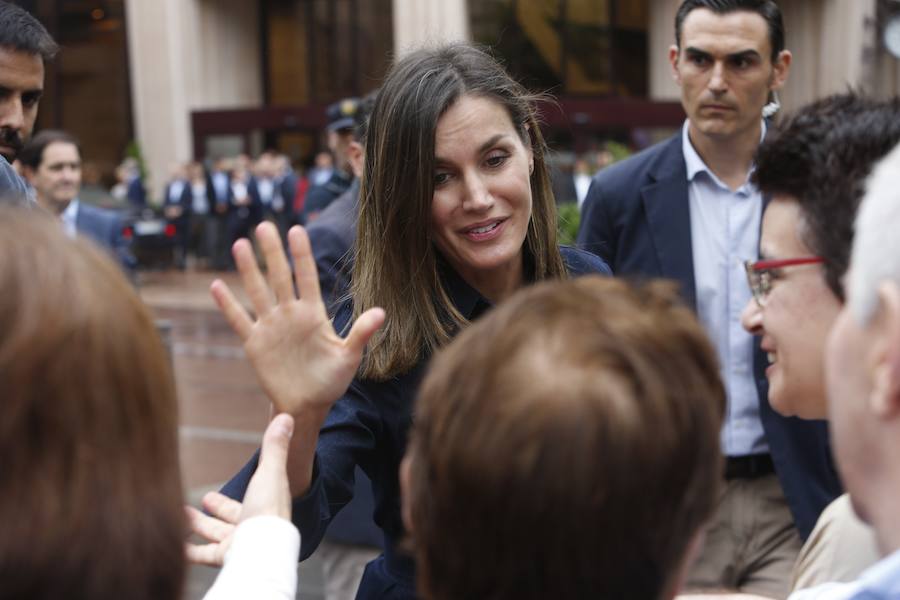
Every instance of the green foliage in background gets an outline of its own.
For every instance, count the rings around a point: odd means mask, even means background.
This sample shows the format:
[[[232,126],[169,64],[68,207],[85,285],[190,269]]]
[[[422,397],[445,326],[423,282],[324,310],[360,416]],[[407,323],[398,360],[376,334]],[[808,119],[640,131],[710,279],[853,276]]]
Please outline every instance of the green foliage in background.
[[[629,157],[632,153],[631,149],[626,145],[615,141],[606,141],[605,148],[613,155],[613,163],[614,163]]]
[[[125,152],[126,158],[131,158],[135,160],[138,166],[141,178],[146,183],[149,179],[149,174],[140,146],[136,140],[131,140],[126,147]]]
[[[580,221],[580,212],[577,203],[565,203],[558,206],[558,217],[559,239],[559,244],[574,246],[576,239]]]
[[[558,235],[560,244],[574,246],[580,222],[580,211],[578,205],[573,202],[567,202],[558,205]],[[613,141],[606,141],[603,148],[608,151],[612,156],[612,160],[611,164],[627,158],[632,155],[632,151],[627,145]]]

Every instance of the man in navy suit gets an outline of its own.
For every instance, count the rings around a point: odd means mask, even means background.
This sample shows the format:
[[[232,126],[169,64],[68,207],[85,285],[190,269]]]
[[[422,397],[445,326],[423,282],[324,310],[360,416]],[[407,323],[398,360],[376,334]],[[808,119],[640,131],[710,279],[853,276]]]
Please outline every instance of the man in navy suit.
[[[177,267],[181,269],[185,268],[188,251],[191,225],[192,192],[188,174],[187,165],[181,163],[173,164],[170,181],[165,186],[162,200],[163,212],[168,222],[175,227],[176,252],[175,261]]]
[[[788,77],[792,54],[784,49],[784,31],[780,10],[772,0],[684,0],[676,15],[676,43],[670,50],[670,60],[688,118],[678,135],[597,174],[585,201],[578,244],[604,258],[618,275],[668,278],[678,282],[685,301],[694,308],[717,348],[728,396],[728,409],[721,439],[726,465],[722,498],[703,551],[689,579],[689,586],[738,589],[775,598],[786,596],[789,576],[803,539],[809,534],[821,510],[841,491],[831,460],[824,422],[797,422],[774,413],[766,400],[765,357],[740,325],[740,312],[750,297],[741,261],[758,257],[759,230],[764,198],[750,181],[754,154],[766,131],[763,109]]]
[[[123,235],[123,223],[116,213],[79,202],[78,197],[81,181],[81,156],[79,144],[74,137],[63,131],[43,130],[27,143],[19,156],[25,176],[33,187],[38,205],[48,212],[60,218],[66,231],[70,236],[85,235],[107,250],[118,260],[125,270],[129,271],[135,267],[135,260],[130,251],[130,245]]]

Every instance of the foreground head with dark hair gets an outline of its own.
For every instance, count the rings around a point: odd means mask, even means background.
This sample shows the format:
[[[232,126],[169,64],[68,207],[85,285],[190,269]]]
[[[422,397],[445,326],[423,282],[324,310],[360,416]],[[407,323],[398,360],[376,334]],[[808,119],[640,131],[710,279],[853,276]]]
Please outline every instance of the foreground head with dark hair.
[[[56,599],[112,600],[121,598],[174,600],[180,597],[184,577],[182,493],[178,468],[177,409],[170,363],[148,313],[117,267],[86,241],[67,239],[58,222],[40,212],[0,207],[0,330],[4,331],[0,342],[0,519],[0,599]]]
[[[583,279],[538,285],[520,293],[467,330],[435,358],[420,393],[409,451],[403,469],[405,515],[416,552],[421,596],[429,600],[484,598],[503,600],[601,598],[659,599],[674,596],[702,525],[713,512],[721,479],[719,432],[724,412],[724,394],[713,349],[692,313],[680,303],[672,289],[657,283],[635,290],[619,280]]]
[[[761,258],[778,260],[813,257],[819,264],[758,265],[750,270],[760,300],[749,303],[744,315],[745,327],[763,337],[762,344],[774,365],[768,370],[770,403],[781,413],[809,418],[826,418],[822,355],[825,339],[845,298],[842,281],[847,269],[852,242],[854,218],[864,191],[865,180],[877,162],[900,141],[900,100],[878,101],[850,93],[831,96],[808,105],[786,120],[759,148],[754,178],[761,190],[772,198],[764,215],[761,238]]]
[[[785,32],[781,10],[776,2],[772,0],[684,0],[677,10],[675,21],[675,37],[676,43],[680,50],[682,42],[682,31],[685,20],[690,12],[697,9],[707,9],[719,15],[740,11],[756,13],[764,19],[768,28],[772,62],[776,61],[779,55],[785,48]]]
[[[58,47],[44,27],[28,12],[12,3],[0,1],[0,87],[5,91],[0,97],[0,154],[9,162],[13,161],[31,134],[37,114],[39,100],[43,92],[44,76],[44,62],[51,59],[58,52]]]

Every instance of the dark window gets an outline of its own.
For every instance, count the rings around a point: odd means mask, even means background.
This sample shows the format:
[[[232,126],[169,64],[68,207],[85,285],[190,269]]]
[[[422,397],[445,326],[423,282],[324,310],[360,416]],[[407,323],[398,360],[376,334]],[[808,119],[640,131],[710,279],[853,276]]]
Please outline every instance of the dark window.
[[[532,89],[549,90],[558,95],[646,96],[648,73],[647,44],[648,13],[647,0],[468,0],[474,41],[493,47],[513,75]]]
[[[269,105],[297,105],[333,101],[342,97],[362,95],[376,87],[388,68],[393,45],[392,0],[263,0],[267,83],[266,95]]]
[[[111,184],[114,167],[120,162],[133,135],[124,0],[30,0],[17,3],[31,12],[43,23],[62,49],[53,62],[48,64],[45,76],[45,92],[42,98],[35,131],[46,128],[58,128],[71,132],[81,141],[86,183],[92,183],[101,173],[105,184]]]

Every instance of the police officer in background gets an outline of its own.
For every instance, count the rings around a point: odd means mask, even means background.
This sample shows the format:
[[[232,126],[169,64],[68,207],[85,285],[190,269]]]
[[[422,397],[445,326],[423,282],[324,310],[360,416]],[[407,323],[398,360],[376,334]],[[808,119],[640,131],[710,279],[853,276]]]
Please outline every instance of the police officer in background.
[[[334,157],[334,169],[331,176],[325,184],[312,186],[308,191],[304,205],[303,212],[299,219],[301,225],[314,221],[329,204],[348,189],[353,180],[348,153],[350,145],[353,141],[354,117],[359,108],[360,102],[359,98],[347,98],[328,106],[326,111],[328,122],[327,128],[328,146]]]

